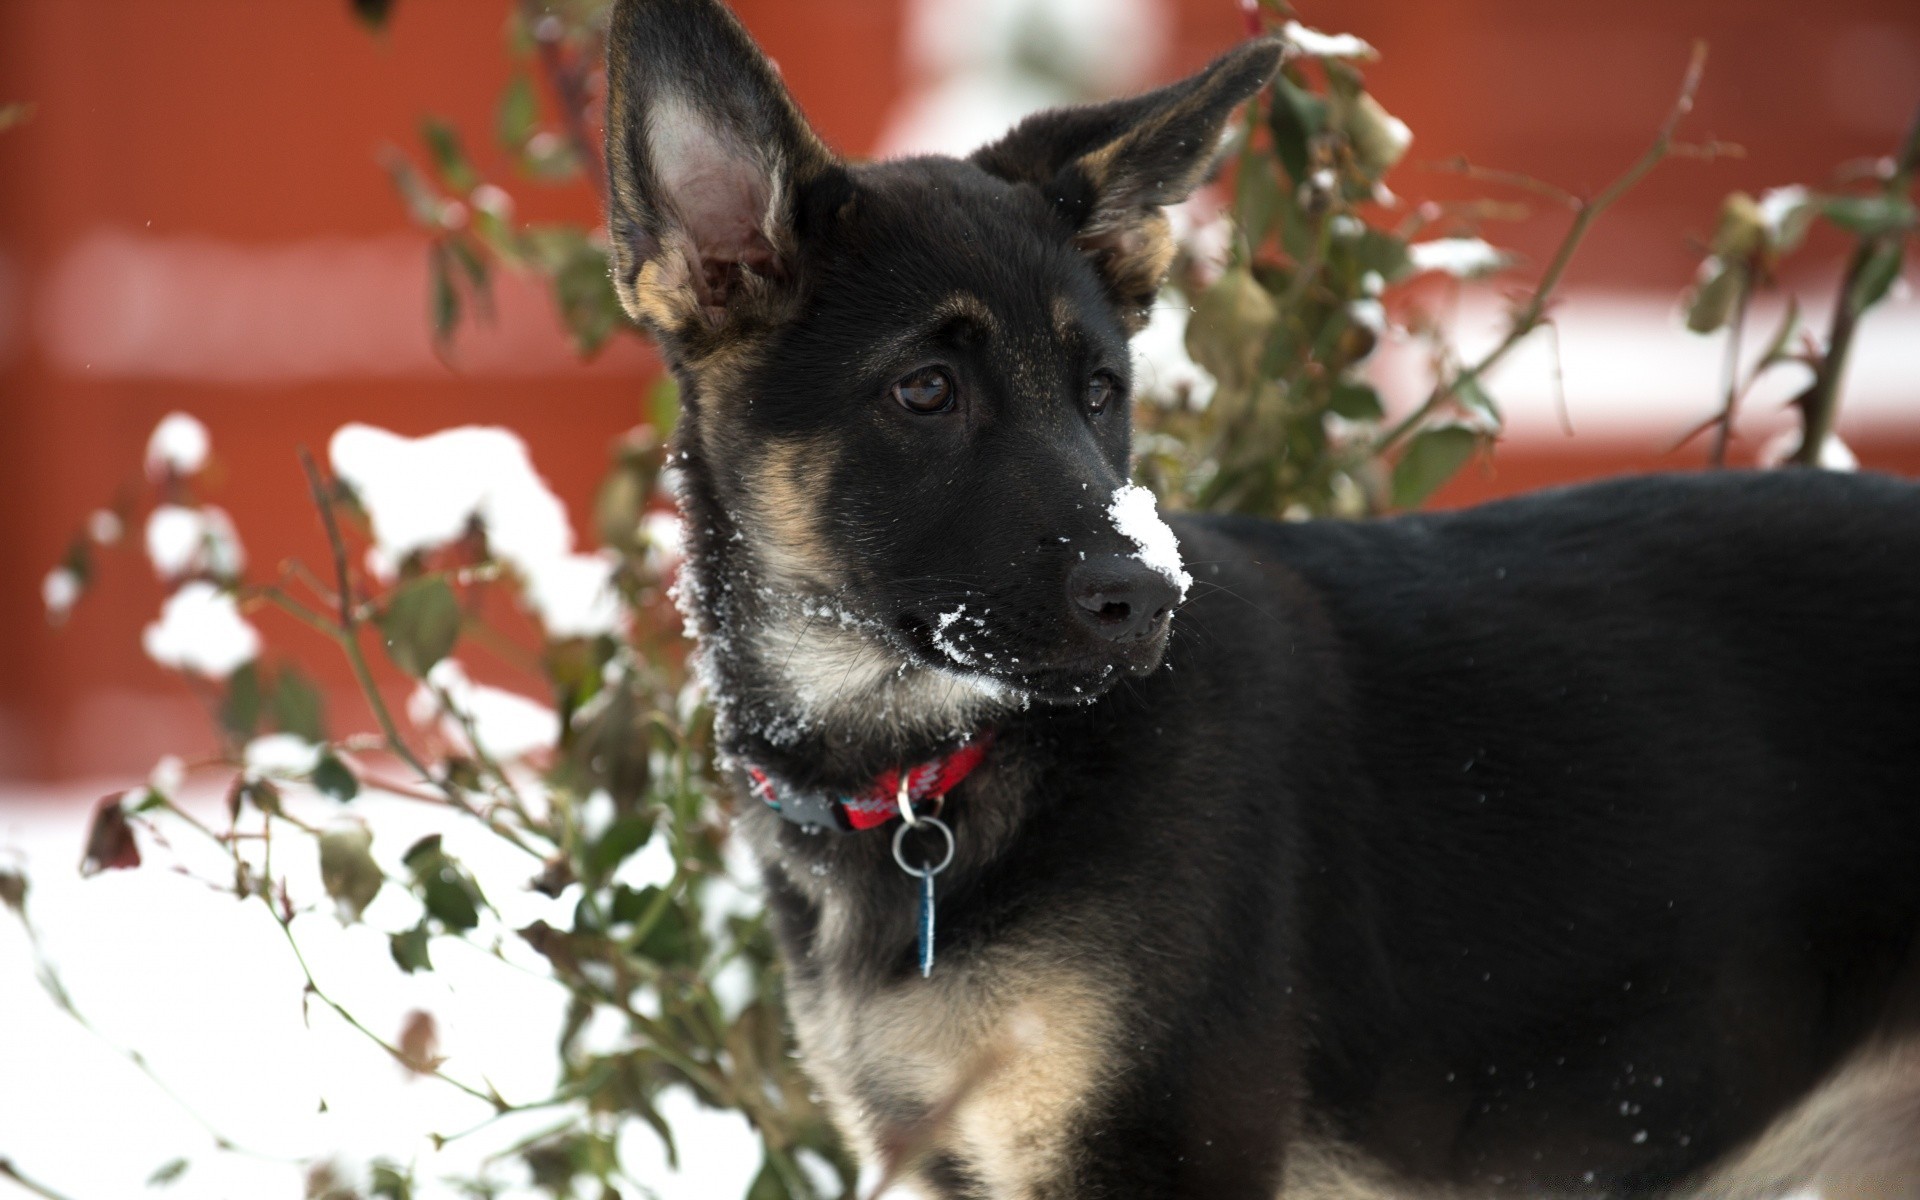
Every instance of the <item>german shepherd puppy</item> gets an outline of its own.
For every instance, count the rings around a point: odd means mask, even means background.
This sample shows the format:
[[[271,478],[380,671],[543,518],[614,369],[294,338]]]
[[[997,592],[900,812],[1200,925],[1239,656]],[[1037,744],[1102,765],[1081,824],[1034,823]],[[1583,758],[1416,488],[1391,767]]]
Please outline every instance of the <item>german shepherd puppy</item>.
[[[742,27],[716,0],[621,0],[612,14],[607,133],[613,278],[626,309],[655,335],[681,384],[685,414],[672,457],[690,541],[681,593],[727,757],[750,798],[740,818],[763,863],[804,1059],[846,1137],[869,1158],[910,1130],[933,1131],[914,1182],[940,1197],[1699,1196],[1920,1197],[1920,488],[1889,479],[1808,472],[1654,477],[1565,490],[1454,514],[1296,525],[1183,514],[1166,527],[1129,487],[1129,345],[1173,255],[1164,210],[1200,182],[1230,114],[1276,72],[1279,44],[1248,43],[1187,80],[1132,100],[1040,113],[972,156],[852,164],[826,149]],[[935,812],[953,842],[923,929],[921,879],[947,852]],[[915,820],[880,826],[896,800]]]

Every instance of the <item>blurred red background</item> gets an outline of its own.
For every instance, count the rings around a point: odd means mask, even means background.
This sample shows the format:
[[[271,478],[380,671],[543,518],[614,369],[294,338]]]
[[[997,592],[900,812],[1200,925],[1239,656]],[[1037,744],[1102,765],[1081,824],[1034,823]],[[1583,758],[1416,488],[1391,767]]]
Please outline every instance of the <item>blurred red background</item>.
[[[415,435],[459,423],[505,423],[525,436],[538,468],[582,519],[616,436],[638,422],[656,359],[629,337],[587,366],[574,362],[541,296],[508,290],[496,325],[467,331],[448,364],[432,353],[421,249],[375,156],[387,144],[414,149],[419,116],[438,113],[465,129],[484,170],[508,175],[486,136],[510,66],[502,48],[505,3],[401,0],[389,32],[373,37],[351,19],[345,0],[263,5],[252,0],[11,0],[0,8],[0,99],[36,102],[33,120],[0,135],[0,596],[0,780],[142,774],[159,753],[207,745],[204,717],[179,682],[141,656],[137,642],[162,593],[136,550],[109,557],[97,587],[63,630],[47,628],[39,583],[86,515],[137,473],[147,433],[176,408],[200,416],[215,438],[210,497],[234,514],[257,573],[293,553],[319,564],[326,551],[293,456],[353,419]],[[1603,220],[1568,277],[1575,292],[1678,296],[1727,191],[1824,180],[1841,160],[1889,152],[1920,100],[1920,12],[1910,0],[1672,0],[1577,6],[1513,0],[1317,0],[1301,12],[1309,25],[1361,33],[1383,52],[1367,78],[1384,105],[1413,124],[1418,142],[1391,182],[1409,200],[1485,194],[1486,188],[1417,165],[1460,155],[1590,192],[1641,151],[1671,102],[1693,37],[1709,39],[1713,57],[1690,131],[1745,145],[1740,161],[1670,163]],[[899,0],[735,0],[828,141],[847,154],[868,151],[912,79]],[[194,255],[207,295],[276,314],[288,342],[211,352],[139,342],[116,288],[164,310],[171,297],[140,292],[141,247]],[[1511,440],[1487,469],[1472,469],[1444,494],[1448,504],[1616,470],[1698,463],[1698,450],[1663,457],[1660,432]],[[1234,0],[1171,0],[1171,38],[1156,75],[1190,71],[1243,34]],[[1920,474],[1920,419],[1841,427],[1864,464]],[[524,216],[593,220],[588,192],[516,188]],[[1550,210],[1498,234],[1537,264],[1549,253],[1566,218]],[[1814,284],[1829,282],[1843,246],[1822,238],[1808,252]],[[1706,394],[1665,426],[1677,433],[1712,407]],[[1868,327],[1863,338],[1908,336],[1911,322]],[[1920,345],[1908,345],[1915,396],[1920,402]],[[298,636],[263,616],[270,640]]]

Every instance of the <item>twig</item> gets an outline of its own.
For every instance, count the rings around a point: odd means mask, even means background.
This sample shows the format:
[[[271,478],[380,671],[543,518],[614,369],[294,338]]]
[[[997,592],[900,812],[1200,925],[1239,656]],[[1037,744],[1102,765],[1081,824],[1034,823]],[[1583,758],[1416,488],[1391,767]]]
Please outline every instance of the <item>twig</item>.
[[[1520,172],[1476,166],[1462,154],[1449,159],[1419,163],[1422,169],[1440,173],[1457,174],[1469,179],[1511,187],[1541,196],[1556,204],[1578,212],[1584,203],[1577,195],[1564,189]]]
[[[320,516],[332,554],[336,576],[341,625],[350,632],[356,628],[352,586],[345,541],[339,530],[333,507],[332,498],[314,458],[305,445],[298,447],[297,453],[308,482],[312,498]]]
[[[70,1200],[66,1195],[19,1173],[9,1158],[0,1157],[0,1179],[6,1179],[29,1192],[46,1200]]]
[[[1856,309],[1853,300],[1857,281],[1883,248],[1907,236],[1907,231],[1901,230],[1862,239],[1856,248],[1841,282],[1824,355],[1817,366],[1814,382],[1797,402],[1802,409],[1804,431],[1801,443],[1786,462],[1808,467],[1817,464],[1826,438],[1830,435],[1837,416],[1840,383],[1863,309]],[[1903,196],[1910,187],[1920,156],[1920,110],[1916,113],[1884,188],[1888,196]]]
[[[1382,436],[1375,445],[1374,454],[1383,453],[1403,439],[1446,402],[1467,382],[1478,380],[1500,362],[1513,347],[1541,324],[1546,310],[1572,258],[1596,219],[1616,202],[1670,153],[1678,125],[1691,110],[1705,69],[1708,44],[1696,40],[1678,97],[1647,151],[1590,201],[1581,201],[1570,226],[1528,302],[1514,314],[1506,335],[1477,362],[1436,385],[1425,401]]]

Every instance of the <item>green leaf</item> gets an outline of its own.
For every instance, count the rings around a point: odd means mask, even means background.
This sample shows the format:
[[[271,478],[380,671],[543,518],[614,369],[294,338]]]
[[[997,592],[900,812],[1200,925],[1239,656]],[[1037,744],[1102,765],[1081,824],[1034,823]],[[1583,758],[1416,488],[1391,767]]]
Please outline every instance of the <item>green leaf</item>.
[[[1892,195],[1832,196],[1821,200],[1821,213],[1835,224],[1862,237],[1872,237],[1909,230],[1915,226],[1917,214],[1913,204],[1904,197]]]
[[[1748,269],[1744,260],[1729,261],[1710,257],[1705,278],[1695,286],[1686,303],[1686,326],[1696,333],[1711,333],[1723,327],[1729,319],[1741,293],[1747,285]]]
[[[458,134],[451,124],[436,116],[422,119],[420,133],[440,177],[448,188],[457,193],[470,192],[481,181],[462,145]]]
[[[1503,426],[1503,419],[1496,403],[1482,385],[1478,376],[1463,374],[1456,382],[1452,394],[1455,401],[1471,414],[1480,419],[1488,431],[1497,431]]]
[[[536,94],[531,80],[525,74],[515,74],[501,95],[496,113],[496,133],[501,145],[508,150],[517,154],[523,151],[528,141],[538,129],[538,106]]]
[[[440,836],[436,834],[423,838],[408,850],[403,860],[413,876],[415,886],[428,913],[442,924],[449,932],[459,933],[474,929],[478,923],[478,910],[485,900],[477,884],[455,859],[442,849]]]
[[[430,931],[427,922],[423,920],[412,928],[389,936],[390,954],[396,965],[404,972],[409,974],[419,971],[433,969],[430,954]]]
[[[318,837],[321,878],[327,894],[336,901],[342,914],[350,920],[357,920],[380,891],[384,883],[384,874],[369,853],[373,834],[366,827],[357,825],[325,831]]]
[[[322,754],[311,776],[311,782],[319,791],[342,803],[351,801],[357,796],[360,785],[351,770],[331,751]]]
[[[1241,154],[1235,182],[1236,196],[1234,210],[1235,218],[1250,247],[1256,248],[1264,243],[1278,216],[1283,201],[1277,176],[1267,156],[1254,152]]]
[[[1414,436],[1394,468],[1392,482],[1393,504],[1399,508],[1416,508],[1449,480],[1473,455],[1481,439],[1476,431],[1461,425],[1440,425],[1423,430]]]
[[[1850,287],[1845,301],[1850,311],[1856,314],[1862,313],[1885,297],[1901,273],[1904,255],[1904,239],[1887,239],[1879,242],[1871,252]]]
[[[598,879],[610,874],[622,861],[645,845],[653,834],[653,821],[649,815],[630,814],[615,818],[603,835],[587,850],[584,864],[589,878]]]
[[[220,709],[220,720],[223,727],[237,741],[246,741],[252,737],[258,725],[263,707],[262,687],[258,662],[249,662],[232,673],[228,678]]]
[[[0,902],[17,915],[22,913],[29,888],[28,881],[24,874],[12,868],[0,868]]]
[[[1327,127],[1327,103],[1293,81],[1283,72],[1274,81],[1269,111],[1269,128],[1276,156],[1295,186],[1306,180],[1310,165],[1310,141]]]
[[[413,1182],[410,1174],[388,1160],[376,1159],[371,1166],[370,1177],[370,1194],[380,1200],[413,1200]]]
[[[660,443],[665,444],[677,425],[680,413],[680,399],[678,381],[670,375],[664,377],[653,386],[648,398],[648,412],[652,427]]]
[[[450,653],[458,638],[462,620],[459,604],[452,588],[442,577],[430,576],[407,585],[394,594],[375,618],[390,657],[402,670],[416,677],[424,677],[431,668]]]
[[[1393,283],[1407,276],[1412,271],[1412,262],[1407,243],[1398,237],[1370,226],[1349,244],[1349,250],[1360,272],[1377,272],[1385,283]]]
[[[351,7],[357,18],[370,29],[377,32],[384,29],[390,21],[395,0],[351,0]]]
[[[443,240],[434,240],[429,248],[430,316],[431,327],[437,340],[444,344],[458,328],[462,307],[461,299],[453,278],[451,258]]]
[[[147,1187],[163,1187],[171,1185],[182,1177],[190,1167],[186,1158],[175,1158],[164,1163],[153,1171],[146,1180]]]
[[[1226,271],[1218,281],[1197,298],[1185,335],[1186,347],[1196,362],[1211,373],[1224,390],[1241,390],[1251,385],[1258,377],[1260,362],[1271,330],[1280,318],[1273,296],[1246,270],[1237,268]]]
[[[276,677],[269,709],[274,725],[281,731],[298,735],[310,743],[323,743],[327,740],[323,712],[323,701],[316,687],[297,667],[289,665],[281,668]]]
[[[1376,390],[1368,384],[1351,381],[1340,381],[1333,385],[1329,396],[1328,409],[1337,415],[1352,421],[1379,421],[1384,415],[1383,404]]]

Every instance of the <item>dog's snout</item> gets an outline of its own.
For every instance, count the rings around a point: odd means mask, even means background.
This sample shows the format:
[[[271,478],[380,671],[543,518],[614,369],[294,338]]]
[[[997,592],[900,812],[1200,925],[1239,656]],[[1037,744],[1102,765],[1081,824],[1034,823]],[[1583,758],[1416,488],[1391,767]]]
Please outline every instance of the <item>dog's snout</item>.
[[[1171,580],[1138,559],[1119,555],[1105,555],[1077,562],[1069,574],[1067,584],[1073,610],[1096,636],[1114,642],[1139,641],[1159,633],[1180,596]]]

